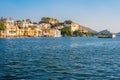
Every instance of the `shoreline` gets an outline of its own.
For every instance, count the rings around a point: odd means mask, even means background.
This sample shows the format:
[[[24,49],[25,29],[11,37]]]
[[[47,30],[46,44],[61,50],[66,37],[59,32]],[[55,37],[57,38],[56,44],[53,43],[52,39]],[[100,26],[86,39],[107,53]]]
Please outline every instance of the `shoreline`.
[[[0,39],[8,39],[21,38],[61,38],[59,37],[32,37],[25,36],[21,37],[0,37]]]
[[[67,36],[55,37],[42,37],[44,36],[40,37],[35,37],[31,36],[33,37],[25,36],[21,36],[23,37],[0,37],[0,39],[8,39],[21,38],[55,38],[68,37],[75,37],[75,36]],[[86,37],[86,38],[90,37],[94,37],[96,36],[78,36],[80,37]],[[77,35],[76,38],[77,37],[78,37]]]

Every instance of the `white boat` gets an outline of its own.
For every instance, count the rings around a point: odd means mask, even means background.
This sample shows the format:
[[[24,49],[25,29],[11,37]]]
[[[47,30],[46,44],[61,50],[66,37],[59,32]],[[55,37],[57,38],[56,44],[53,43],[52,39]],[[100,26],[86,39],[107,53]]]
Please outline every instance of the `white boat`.
[[[116,38],[116,34],[100,34],[99,33],[98,38]]]

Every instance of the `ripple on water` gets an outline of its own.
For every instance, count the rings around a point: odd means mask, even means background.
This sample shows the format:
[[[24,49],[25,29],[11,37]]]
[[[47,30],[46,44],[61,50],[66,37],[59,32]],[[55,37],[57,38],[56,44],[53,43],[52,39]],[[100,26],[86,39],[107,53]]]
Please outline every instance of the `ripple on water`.
[[[9,80],[23,79],[24,80],[34,80],[38,79],[45,80],[84,80],[110,80],[108,79],[115,80],[119,80],[120,78],[120,61],[119,63],[120,55],[120,44],[120,40],[119,38],[115,39],[101,39],[93,37],[89,38],[82,38],[76,37],[78,38],[72,37],[74,38],[31,38],[11,39],[0,39],[0,60],[1,58],[0,65],[0,79]]]

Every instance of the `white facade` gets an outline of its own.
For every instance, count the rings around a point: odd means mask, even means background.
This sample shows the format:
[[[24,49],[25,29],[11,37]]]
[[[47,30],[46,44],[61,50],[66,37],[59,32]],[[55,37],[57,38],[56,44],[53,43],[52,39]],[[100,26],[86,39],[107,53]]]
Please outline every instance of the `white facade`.
[[[55,30],[55,36],[53,37],[61,37],[61,31],[59,30]]]

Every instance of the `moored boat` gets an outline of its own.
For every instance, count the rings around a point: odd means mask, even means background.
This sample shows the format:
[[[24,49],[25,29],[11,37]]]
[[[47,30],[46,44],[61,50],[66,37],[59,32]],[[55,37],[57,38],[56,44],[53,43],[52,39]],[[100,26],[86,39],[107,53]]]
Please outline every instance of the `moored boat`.
[[[96,37],[101,38],[116,38],[116,34],[100,34]]]

